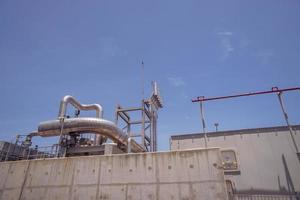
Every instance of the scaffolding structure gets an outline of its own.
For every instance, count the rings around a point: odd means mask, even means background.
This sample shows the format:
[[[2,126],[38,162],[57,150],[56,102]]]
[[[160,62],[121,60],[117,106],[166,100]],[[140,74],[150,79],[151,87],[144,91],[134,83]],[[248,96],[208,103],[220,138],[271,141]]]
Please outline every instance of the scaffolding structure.
[[[121,120],[126,123],[123,129],[125,131],[129,138],[135,138],[140,139],[141,145],[146,151],[154,152],[157,151],[157,120],[158,116],[157,113],[158,109],[163,107],[162,101],[160,95],[158,87],[156,82],[152,82],[153,91],[151,97],[148,99],[143,99],[140,107],[124,108],[119,105],[117,105],[115,113],[115,122],[118,126],[121,122]],[[140,126],[141,128],[139,132],[135,133],[132,131],[134,126]],[[134,119],[134,121],[130,116],[136,114],[141,117],[138,120]]]

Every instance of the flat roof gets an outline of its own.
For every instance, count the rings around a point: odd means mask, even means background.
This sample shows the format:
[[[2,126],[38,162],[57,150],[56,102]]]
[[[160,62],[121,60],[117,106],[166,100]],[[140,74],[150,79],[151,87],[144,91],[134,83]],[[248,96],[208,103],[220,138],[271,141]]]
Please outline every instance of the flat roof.
[[[213,137],[226,136],[233,135],[252,134],[262,133],[275,132],[288,131],[288,127],[286,126],[277,126],[273,127],[267,127],[259,128],[245,129],[233,130],[223,131],[211,132],[207,132],[207,137]],[[171,140],[180,140],[187,139],[200,138],[204,137],[204,134],[202,133],[191,133],[189,134],[179,134],[173,135],[171,136]],[[300,130],[300,125],[293,125],[292,128],[295,132],[295,130]]]

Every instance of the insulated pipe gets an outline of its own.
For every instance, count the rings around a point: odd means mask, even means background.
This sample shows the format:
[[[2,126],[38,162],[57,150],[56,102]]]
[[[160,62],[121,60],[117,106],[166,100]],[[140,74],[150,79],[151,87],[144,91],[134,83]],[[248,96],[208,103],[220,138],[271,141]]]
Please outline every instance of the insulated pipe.
[[[128,138],[127,142],[128,140],[127,147],[127,153],[131,153],[131,142],[132,138],[130,137],[128,137]]]
[[[79,110],[95,110],[96,112],[96,117],[99,118],[103,118],[103,109],[101,105],[97,104],[88,104],[86,105],[79,102],[73,97],[69,95],[65,95],[61,101],[60,106],[58,118],[61,119],[65,117],[68,103],[69,103]],[[106,140],[106,139],[99,135],[98,134],[95,138],[94,144],[97,145]]]
[[[73,132],[86,133],[93,133],[107,137],[119,144],[122,144],[128,147],[128,136],[123,133],[113,122],[104,119],[94,118],[89,118],[86,117],[82,118],[66,118],[64,121],[64,127],[61,134],[69,134]],[[39,124],[37,135],[42,137],[59,136],[61,132],[61,124],[60,120],[53,120],[49,121],[46,121]],[[144,148],[137,143],[133,140],[130,140],[130,147],[132,152],[145,152]]]
[[[103,109],[101,105],[97,104],[87,104],[87,105],[79,103],[75,98],[69,95],[65,96],[64,97],[61,101],[60,106],[59,113],[58,117],[61,118],[65,117],[67,108],[67,104],[69,103],[79,110],[95,110],[96,112],[96,117],[99,118],[103,118]]]

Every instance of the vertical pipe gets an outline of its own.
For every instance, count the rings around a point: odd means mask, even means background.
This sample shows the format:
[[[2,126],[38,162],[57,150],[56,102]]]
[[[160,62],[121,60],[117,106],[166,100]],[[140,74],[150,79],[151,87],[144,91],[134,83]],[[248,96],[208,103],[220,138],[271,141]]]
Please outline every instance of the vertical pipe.
[[[131,137],[131,129],[130,120],[128,124],[127,122],[127,133],[128,137]]]
[[[132,141],[131,137],[128,137],[128,141],[126,142],[128,142],[127,147],[127,153],[131,153],[131,139]]]
[[[206,129],[204,116],[203,103],[204,102],[200,101],[200,111],[202,124],[204,137],[205,147],[206,149],[207,147],[207,138]]]
[[[119,109],[121,109],[121,107],[118,103],[115,110],[115,125],[118,126],[119,118]]]
[[[60,153],[62,139],[63,133],[64,121],[64,117],[62,117],[58,120],[60,120],[60,132],[59,143],[58,141],[59,148],[56,154],[56,157],[59,157],[59,151]]]
[[[127,153],[131,153],[131,139],[132,141],[131,134],[131,129],[130,120],[129,118],[129,123],[125,122],[127,123],[127,133],[128,139],[127,143],[128,141],[127,148]]]
[[[293,142],[296,152],[297,153],[299,153],[298,147],[293,134],[293,131],[288,119],[288,115],[286,111],[285,110],[283,101],[282,96],[282,92],[278,92],[277,94],[281,108],[282,111],[287,125],[290,133],[291,138]]]
[[[142,84],[141,82],[142,89],[141,87],[142,91],[142,99],[144,99],[144,63],[142,60],[141,67],[142,67],[141,72],[141,77],[142,81],[141,79]]]
[[[154,120],[153,114],[152,105],[150,105],[150,113],[149,111],[150,115],[150,151],[153,152],[154,152],[154,137],[153,122],[153,118]]]
[[[153,145],[154,147],[154,151],[157,151],[157,115],[155,111],[153,114],[153,131],[154,141]]]

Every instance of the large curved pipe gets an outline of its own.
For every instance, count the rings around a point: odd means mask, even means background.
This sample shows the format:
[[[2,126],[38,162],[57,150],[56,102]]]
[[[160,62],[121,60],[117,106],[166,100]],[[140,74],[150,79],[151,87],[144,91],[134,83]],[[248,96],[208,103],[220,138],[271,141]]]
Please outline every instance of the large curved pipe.
[[[128,144],[128,137],[112,122],[107,120],[96,118],[90,118],[84,117],[86,118],[66,118],[63,123],[64,123],[63,134],[68,134],[73,132],[86,133],[93,133],[105,136],[117,143],[125,145],[127,148]],[[44,137],[55,136],[59,136],[61,133],[61,120],[52,120],[50,121],[46,121],[39,124],[37,135]],[[133,140],[131,140],[130,145],[132,152],[144,152],[145,150],[137,143]]]
[[[68,103],[69,103],[75,107],[76,108],[80,110],[95,110],[96,112],[96,117],[99,118],[103,118],[103,109],[101,105],[97,104],[87,104],[87,105],[79,103],[75,98],[69,95],[66,95],[61,101],[60,106],[59,113],[58,117],[61,118],[65,117]]]

